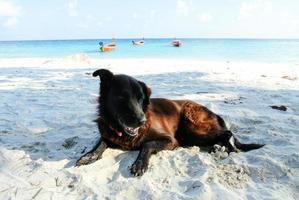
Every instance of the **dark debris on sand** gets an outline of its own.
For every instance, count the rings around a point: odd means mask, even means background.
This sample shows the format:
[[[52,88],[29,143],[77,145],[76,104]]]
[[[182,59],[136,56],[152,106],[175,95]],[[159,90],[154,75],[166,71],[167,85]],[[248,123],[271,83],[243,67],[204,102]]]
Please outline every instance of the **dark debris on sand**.
[[[274,109],[282,111],[287,111],[287,107],[283,105],[279,106],[273,105],[274,106],[269,106],[273,109]]]

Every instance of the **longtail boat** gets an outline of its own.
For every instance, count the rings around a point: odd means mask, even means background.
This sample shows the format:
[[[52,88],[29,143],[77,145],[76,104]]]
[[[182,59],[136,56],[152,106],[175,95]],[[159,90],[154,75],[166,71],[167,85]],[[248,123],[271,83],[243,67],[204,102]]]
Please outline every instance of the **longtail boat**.
[[[173,40],[172,43],[172,45],[176,47],[180,47],[182,44],[183,43],[179,40]]]
[[[145,40],[135,41],[134,40],[132,41],[133,45],[138,45],[136,46],[144,45],[145,42],[143,41]]]
[[[99,43],[100,47],[100,51],[104,52],[108,52],[115,49],[116,48],[116,44],[115,39],[112,39],[112,42],[107,44],[105,44],[102,42]]]

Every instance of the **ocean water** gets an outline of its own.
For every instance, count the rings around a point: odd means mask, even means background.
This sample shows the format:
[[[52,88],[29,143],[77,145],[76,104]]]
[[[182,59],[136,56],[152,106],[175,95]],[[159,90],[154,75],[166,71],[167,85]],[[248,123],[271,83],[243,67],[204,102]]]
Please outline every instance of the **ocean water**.
[[[133,46],[131,41],[134,39],[120,39],[116,40],[117,44],[117,49],[111,52],[105,53],[100,52],[98,43],[102,41],[105,43],[111,41],[102,39],[94,39],[92,40],[56,40],[34,41],[4,41],[0,42],[0,58],[19,58],[42,57],[54,58],[67,56],[79,53],[85,54],[92,58],[157,58],[180,59],[194,59],[205,60],[228,61],[242,61],[265,62],[276,62],[299,63],[299,40],[291,40],[279,39],[275,40],[251,39],[181,39],[183,46],[179,48],[171,46],[172,39],[145,39],[145,46]]]

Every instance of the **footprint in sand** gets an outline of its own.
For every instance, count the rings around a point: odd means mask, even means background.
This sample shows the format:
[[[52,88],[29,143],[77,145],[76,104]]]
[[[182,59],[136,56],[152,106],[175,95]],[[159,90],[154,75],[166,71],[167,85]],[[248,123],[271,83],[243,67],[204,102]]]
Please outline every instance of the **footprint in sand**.
[[[28,151],[32,153],[43,152],[48,152],[50,151],[46,148],[46,144],[43,142],[34,142],[34,143],[26,145],[22,145],[21,148],[22,149],[26,151]]]
[[[63,142],[62,146],[67,149],[71,149],[73,147],[78,143],[79,138],[80,137],[77,136],[73,137],[65,139],[64,144]]]
[[[213,180],[227,187],[240,189],[244,188],[249,180],[249,170],[244,167],[239,165],[225,164],[219,164],[209,172],[209,177]]]
[[[241,96],[237,98],[225,98],[224,103],[233,105],[242,104],[244,99],[245,99],[247,98]]]

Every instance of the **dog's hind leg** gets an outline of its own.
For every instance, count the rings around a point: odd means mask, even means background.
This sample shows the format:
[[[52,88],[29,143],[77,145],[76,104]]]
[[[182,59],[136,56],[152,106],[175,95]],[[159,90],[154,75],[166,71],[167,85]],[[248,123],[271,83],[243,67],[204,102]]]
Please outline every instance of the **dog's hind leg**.
[[[222,118],[206,108],[194,102],[188,102],[184,104],[181,113],[181,120],[178,132],[179,142],[186,146],[213,146],[216,144],[220,144],[221,146],[225,146],[228,153],[232,152],[247,151],[260,148],[265,145],[259,144],[243,144],[238,141],[235,137],[232,132],[228,130],[223,119]]]
[[[106,142],[102,139],[100,139],[93,149],[84,155],[76,162],[76,166],[86,165],[94,162],[101,158],[101,157],[103,153],[107,148],[108,146]]]
[[[143,144],[140,151],[138,156],[136,160],[131,167],[130,172],[135,176],[140,176],[144,174],[144,172],[148,169],[149,159],[152,154],[162,150],[171,150],[177,147],[178,145],[176,140],[174,139],[163,139],[159,140],[149,141]]]
[[[223,131],[213,135],[214,137],[215,138],[211,137],[209,140],[210,144],[214,145],[216,144],[220,144],[220,145],[225,147],[227,152],[227,153],[244,151],[244,152],[256,149],[258,149],[264,146],[264,144],[257,144],[253,143],[249,144],[244,144],[240,142],[239,141],[233,134],[231,131],[227,130]]]
[[[235,138],[232,133],[231,131],[226,130],[218,132],[217,134],[213,134],[214,138],[210,138],[212,146],[210,152],[213,152],[215,147],[214,145],[217,145],[224,146],[228,154],[229,153],[233,152],[237,152],[241,151],[236,147],[235,140]]]

